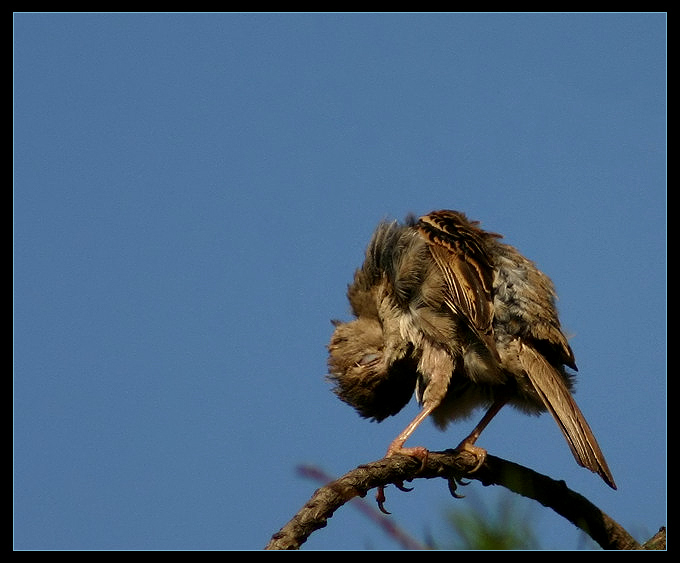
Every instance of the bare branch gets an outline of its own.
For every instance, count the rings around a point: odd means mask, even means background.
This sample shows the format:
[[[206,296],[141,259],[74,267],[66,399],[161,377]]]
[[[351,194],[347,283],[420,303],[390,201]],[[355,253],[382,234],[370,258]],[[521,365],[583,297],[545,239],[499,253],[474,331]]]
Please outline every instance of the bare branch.
[[[430,452],[423,468],[419,460],[405,456],[397,455],[360,466],[338,479],[318,489],[297,514],[278,532],[273,535],[266,549],[298,549],[314,531],[326,526],[328,520],[336,510],[353,498],[365,496],[370,489],[389,484],[401,485],[405,481],[410,481],[417,478],[443,478],[448,481],[450,490],[454,496],[457,484],[462,478],[478,480],[484,485],[501,485],[518,494],[533,499],[550,508],[584,531],[604,549],[640,549],[638,542],[611,518],[582,496],[568,488],[563,481],[556,481],[520,465],[489,455],[479,469],[474,471],[478,459],[468,452],[447,450],[443,452]]]
[[[372,503],[363,498],[355,497],[351,501],[358,510],[393,540],[404,549],[411,550],[421,550],[428,549],[428,547],[412,537],[395,523],[393,519],[385,518],[385,516],[377,507],[375,502]],[[325,485],[333,481],[331,477],[318,468],[307,465],[302,465],[297,468],[300,475],[319,481]]]

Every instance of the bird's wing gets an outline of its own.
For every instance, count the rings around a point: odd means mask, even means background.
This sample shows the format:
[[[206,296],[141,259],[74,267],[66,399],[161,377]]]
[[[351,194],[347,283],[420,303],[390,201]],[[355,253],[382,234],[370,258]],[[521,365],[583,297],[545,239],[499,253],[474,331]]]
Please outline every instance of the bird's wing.
[[[420,218],[417,227],[421,235],[427,240],[432,257],[439,268],[446,283],[445,303],[453,313],[467,320],[470,327],[486,345],[493,354],[498,357],[493,334],[493,289],[494,269],[491,259],[486,250],[485,238],[498,236],[481,230],[461,213],[453,211],[436,211]]]

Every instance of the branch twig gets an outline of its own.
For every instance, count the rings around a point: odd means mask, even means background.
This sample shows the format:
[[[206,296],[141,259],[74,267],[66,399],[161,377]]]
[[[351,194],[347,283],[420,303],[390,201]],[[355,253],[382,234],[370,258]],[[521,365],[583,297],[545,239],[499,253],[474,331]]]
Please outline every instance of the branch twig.
[[[412,537],[398,526],[393,519],[385,518],[383,513],[378,510],[375,502],[371,503],[363,498],[359,497],[355,497],[350,502],[372,522],[381,529],[399,545],[404,549],[411,550],[423,550],[428,548],[428,547]],[[319,481],[325,485],[333,481],[332,478],[316,467],[306,465],[302,465],[297,468],[299,475]]]
[[[533,499],[550,508],[584,531],[604,549],[640,549],[640,545],[620,525],[578,493],[570,490],[563,481],[556,481],[520,465],[489,455],[480,468],[472,473],[478,461],[476,457],[468,452],[447,450],[443,452],[429,452],[426,464],[421,469],[420,461],[406,456],[397,455],[360,466],[338,479],[317,490],[312,497],[290,521],[278,532],[273,535],[266,549],[298,549],[314,531],[326,526],[328,520],[336,510],[354,497],[364,497],[370,489],[392,483],[397,485],[418,478],[445,478],[449,483],[449,488],[454,495],[457,483],[462,477],[478,480],[485,485],[500,485],[523,496]]]

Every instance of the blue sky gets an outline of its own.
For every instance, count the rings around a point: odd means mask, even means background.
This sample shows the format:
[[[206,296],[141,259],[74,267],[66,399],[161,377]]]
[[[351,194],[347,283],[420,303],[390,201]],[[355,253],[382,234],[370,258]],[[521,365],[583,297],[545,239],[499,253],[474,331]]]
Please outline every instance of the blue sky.
[[[25,549],[260,549],[312,494],[318,484],[297,476],[295,466],[309,463],[337,476],[380,456],[418,409],[414,404],[381,424],[366,422],[334,396],[324,378],[331,318],[348,318],[345,289],[379,220],[443,208],[460,209],[536,261],[558,286],[560,313],[580,366],[576,398],[597,435],[620,489],[615,492],[575,463],[554,421],[503,410],[478,442],[491,453],[564,480],[643,540],[666,523],[666,15],[654,14],[14,14],[13,325],[14,547]],[[446,539],[445,512],[469,508],[475,498],[493,507],[500,492],[470,484],[467,501],[450,498],[444,481],[418,481],[410,494],[387,489],[391,518],[418,538]],[[398,547],[349,505],[310,538],[304,549],[393,549]],[[543,548],[592,548],[571,525],[538,506],[530,508]],[[453,424],[444,434],[426,422],[408,443],[438,449],[455,446],[476,421]]]

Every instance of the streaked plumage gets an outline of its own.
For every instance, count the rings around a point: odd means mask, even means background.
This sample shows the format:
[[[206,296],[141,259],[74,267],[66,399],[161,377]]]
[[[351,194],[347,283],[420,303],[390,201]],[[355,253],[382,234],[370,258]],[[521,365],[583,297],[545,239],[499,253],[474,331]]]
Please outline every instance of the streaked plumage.
[[[499,241],[500,235],[486,232],[460,212],[443,210],[404,223],[388,222],[380,223],[366,251],[365,260],[348,289],[348,297],[355,319],[347,323],[337,322],[329,347],[329,372],[338,396],[357,410],[361,416],[379,421],[402,410],[414,393],[424,410],[389,447],[388,455],[400,452],[419,456],[424,450],[402,447],[417,425],[429,415],[442,430],[450,421],[469,415],[477,406],[490,409],[484,420],[460,445],[484,453],[472,444],[492,417],[506,402],[532,415],[549,410],[561,429],[577,462],[600,475],[614,489],[614,480],[589,426],[571,395],[572,376],[565,368],[576,370],[574,355],[560,327],[553,284],[534,264],[512,247]]]

